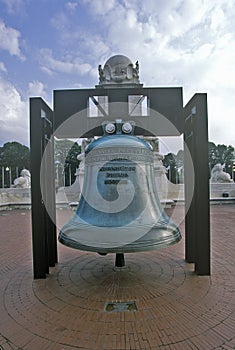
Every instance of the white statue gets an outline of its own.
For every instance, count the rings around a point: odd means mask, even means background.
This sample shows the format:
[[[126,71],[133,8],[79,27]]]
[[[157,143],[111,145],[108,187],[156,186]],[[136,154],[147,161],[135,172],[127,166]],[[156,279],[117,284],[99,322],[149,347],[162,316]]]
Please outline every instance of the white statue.
[[[80,162],[79,167],[77,170],[77,171],[79,170],[81,171],[79,172],[84,171],[85,163],[85,150],[89,143],[90,143],[95,139],[91,138],[86,138],[88,139],[82,139],[81,148],[81,152],[77,157],[77,158]]]
[[[210,182],[213,183],[229,183],[233,182],[230,175],[227,173],[223,171],[223,167],[222,165],[218,163],[213,168],[211,172],[211,177]]]
[[[31,179],[31,175],[28,169],[23,169],[20,175],[22,175],[14,180],[14,184],[11,186],[14,188],[30,188]]]
[[[139,84],[139,62],[136,60],[135,67],[129,58],[123,55],[115,55],[108,59],[105,64],[103,69],[101,65],[98,66],[99,76],[99,85],[114,84]]]

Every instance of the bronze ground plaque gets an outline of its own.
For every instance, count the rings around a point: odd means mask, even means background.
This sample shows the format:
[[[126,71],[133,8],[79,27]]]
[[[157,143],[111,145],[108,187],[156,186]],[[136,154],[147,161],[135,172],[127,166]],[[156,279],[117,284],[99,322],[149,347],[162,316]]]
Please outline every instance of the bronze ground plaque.
[[[138,311],[137,306],[135,301],[130,301],[126,302],[107,302],[105,305],[105,311],[110,312],[117,312],[134,311]]]

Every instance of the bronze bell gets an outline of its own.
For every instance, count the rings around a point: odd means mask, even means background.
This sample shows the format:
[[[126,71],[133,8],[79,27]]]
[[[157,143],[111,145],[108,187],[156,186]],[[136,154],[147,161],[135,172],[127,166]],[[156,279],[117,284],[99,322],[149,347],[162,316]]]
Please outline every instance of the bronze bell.
[[[88,145],[85,151],[85,173],[82,194],[76,213],[63,227],[59,235],[59,241],[70,247],[82,250],[98,252],[103,255],[113,253],[117,253],[116,266],[124,266],[124,253],[146,251],[161,248],[178,242],[182,238],[179,229],[169,218],[160,204],[154,179],[153,154],[151,146],[142,139],[134,136],[134,123],[118,120],[114,123],[107,123],[103,125],[104,135]]]

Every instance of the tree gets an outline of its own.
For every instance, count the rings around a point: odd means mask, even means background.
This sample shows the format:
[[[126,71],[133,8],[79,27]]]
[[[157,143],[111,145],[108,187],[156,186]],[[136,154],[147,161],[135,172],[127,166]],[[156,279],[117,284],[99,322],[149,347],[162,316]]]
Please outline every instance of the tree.
[[[209,166],[210,172],[214,166],[219,163],[224,166],[224,171],[230,174],[233,179],[233,165],[235,158],[234,147],[230,145],[228,146],[221,144],[216,145],[216,144],[210,141],[208,145],[209,159]],[[176,155],[172,153],[167,154],[164,158],[163,161],[164,166],[168,169],[168,176],[169,180],[175,183],[183,182],[182,176],[184,164],[184,153],[181,149]]]
[[[78,154],[82,153],[81,152],[81,146],[76,143],[74,143],[72,147],[70,149],[65,160],[65,167],[64,167],[66,179],[65,186],[67,185],[71,185],[75,180],[75,174],[77,167],[78,169],[79,162],[77,158]]]
[[[183,183],[183,179],[184,159],[184,152],[183,150],[179,150],[177,154],[178,155],[176,155],[172,153],[168,153],[168,154],[164,156],[163,163],[163,164],[166,168],[168,170],[168,174],[167,175],[169,180],[174,183]]]
[[[55,155],[54,155],[56,170],[56,174],[59,186],[67,186],[74,182],[75,178],[75,173],[77,168],[79,164],[77,157],[81,152],[81,146],[76,142],[70,141],[72,140],[55,140]]]
[[[28,147],[21,144],[17,142],[8,142],[3,145],[3,147],[0,147],[0,165],[3,166],[13,167],[18,166],[18,167],[23,169],[24,168],[30,169],[30,151]]]
[[[9,187],[10,183],[9,184],[9,179],[7,179],[7,175],[5,172],[7,168],[9,172],[10,171],[12,181],[13,180],[17,177],[18,177],[22,169],[26,168],[26,169],[30,170],[30,151],[28,147],[19,143],[14,141],[15,142],[9,142],[5,143],[1,148],[0,146],[0,166],[2,170],[0,175],[1,181],[1,185],[2,183],[2,174],[4,171],[4,179],[5,181],[4,186],[5,186]]]
[[[217,164],[219,163],[224,166],[224,171],[229,173],[232,177],[232,170],[234,158],[234,147],[230,145],[228,146],[227,146],[223,144],[219,144],[216,146],[213,142],[209,142],[209,162],[210,170]]]
[[[168,178],[170,182],[176,183],[176,155],[172,153],[168,153],[168,154],[164,156],[163,161],[162,161],[164,166],[165,166],[168,171]]]

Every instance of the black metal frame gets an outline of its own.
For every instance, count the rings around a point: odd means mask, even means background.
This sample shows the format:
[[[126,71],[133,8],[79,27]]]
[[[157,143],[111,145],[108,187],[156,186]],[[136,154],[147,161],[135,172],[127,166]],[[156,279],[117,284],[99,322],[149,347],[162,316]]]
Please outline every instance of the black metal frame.
[[[87,137],[102,135],[101,123],[106,120],[108,116],[89,118],[86,114],[88,99],[93,96],[107,96],[111,107],[109,114],[110,120],[118,118],[125,120],[130,120],[127,108],[129,95],[143,95],[148,97],[150,110],[160,113],[172,123],[178,130],[170,130],[162,125],[158,125],[157,136],[167,136],[184,134],[185,143],[189,150],[193,161],[195,181],[194,191],[192,196],[192,178],[185,158],[185,204],[189,209],[186,215],[185,226],[185,261],[195,263],[195,272],[200,275],[210,275],[210,228],[209,195],[208,144],[207,94],[195,94],[185,107],[183,107],[182,96],[182,88],[145,88],[141,87],[133,88],[98,88],[93,89],[63,90],[54,90],[54,113],[41,98],[30,98],[30,123],[31,165],[32,223],[33,249],[33,257],[34,279],[45,278],[49,271],[49,266],[54,266],[57,262],[56,218],[55,211],[55,176],[48,176],[45,187],[46,199],[43,200],[40,188],[40,170],[42,161],[45,168],[49,170],[50,174],[54,174],[53,146],[53,139],[52,134],[58,137]],[[151,113],[146,117],[137,116],[133,118],[138,123],[137,133],[147,135],[154,135],[156,128],[156,115]],[[62,123],[68,120],[72,115],[77,127],[61,128]],[[44,200],[46,200],[50,211],[50,216],[46,210]],[[43,157],[43,153],[47,145],[47,157]],[[115,108],[118,102],[125,103]]]
[[[30,150],[31,172],[31,196],[32,218],[32,233],[33,255],[33,263],[34,279],[45,278],[49,271],[49,267],[55,266],[58,261],[57,256],[56,218],[55,207],[55,196],[54,167],[54,147],[52,133],[53,135],[53,112],[41,98],[30,98]],[[44,163],[43,166],[53,176],[48,176],[47,181],[42,185],[45,186],[44,192],[47,196],[43,200],[40,185],[40,173],[42,162]],[[48,147],[48,159],[43,158],[43,154],[47,145]],[[50,216],[46,208],[45,200],[50,208]]]
[[[209,188],[208,132],[207,111],[207,98],[206,94],[196,94],[187,104],[184,109],[185,125],[184,140],[191,154],[194,166],[194,174],[195,178],[193,195],[185,220],[185,257],[187,262],[195,263],[195,271],[200,275],[210,275],[210,223]],[[189,193],[192,179],[188,175],[189,173],[186,168],[185,175],[185,202],[189,204]],[[185,161],[186,167],[187,165],[187,161]]]

